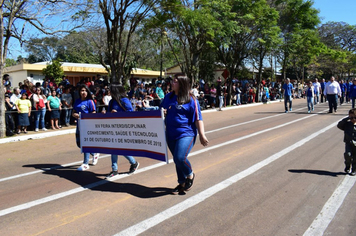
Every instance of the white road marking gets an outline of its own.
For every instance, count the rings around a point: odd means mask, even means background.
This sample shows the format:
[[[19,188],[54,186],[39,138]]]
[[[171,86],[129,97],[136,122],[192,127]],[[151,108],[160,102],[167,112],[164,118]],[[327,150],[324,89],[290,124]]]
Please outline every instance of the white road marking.
[[[77,161],[79,162],[75,162],[57,166],[52,167],[47,169],[39,170],[34,171],[21,174],[3,178],[0,179],[0,182],[6,181],[10,180],[27,176],[34,174],[42,173],[42,172],[50,170],[59,169],[59,168],[71,166],[80,164],[83,162],[81,161]],[[240,123],[233,125],[217,129],[205,132],[205,134],[216,132],[226,129],[243,125],[255,122],[259,122],[259,121],[267,119],[276,117],[281,115],[285,115],[285,113],[281,113],[273,116],[264,117],[259,119],[252,120],[247,122]],[[109,156],[109,155],[102,156],[101,154],[100,159]],[[300,108],[295,111],[299,110],[306,109],[304,108]]]
[[[335,127],[338,122],[335,122],[330,125],[311,135],[286,148],[262,161],[235,175],[191,197],[180,203],[179,203],[168,209],[163,211],[156,215],[150,218],[136,224],[114,235],[117,236],[131,236],[140,234],[147,230],[168,219],[198,204],[202,202],[206,199],[210,197],[240,180],[252,174],[276,160],[297,148],[301,146],[323,133],[330,129]]]
[[[38,170],[21,174],[8,177],[2,178],[0,179],[0,183],[1,182],[18,178],[24,177],[29,175],[41,173],[43,172],[57,169],[71,166],[76,165],[83,163],[83,161],[76,161],[78,162],[67,163],[69,164],[60,165],[48,168],[42,168],[42,170]],[[101,159],[109,156],[111,155],[100,155],[99,159]]]
[[[330,223],[332,221],[338,210],[342,204],[348,193],[354,185],[356,181],[356,177],[346,176],[338,188],[334,192],[328,200],[318,215],[314,220],[310,226],[302,236],[322,236]]]
[[[103,180],[84,186],[80,187],[64,192],[26,203],[5,209],[0,211],[0,216],[2,216],[22,210],[26,209],[45,203],[65,197],[82,191],[102,185],[108,182],[109,180]],[[285,123],[281,125],[268,129],[264,130],[242,137],[223,143],[200,150],[189,154],[189,156],[193,156],[213,149],[220,148],[223,146],[234,143],[247,138],[279,128],[298,122],[302,120],[310,118],[317,114],[313,114],[290,122]],[[136,173],[138,173],[159,167],[167,163],[162,162],[148,167],[139,169]],[[126,177],[128,175],[119,175],[118,177],[114,177],[110,179],[112,181]],[[168,160],[171,164],[172,159]]]

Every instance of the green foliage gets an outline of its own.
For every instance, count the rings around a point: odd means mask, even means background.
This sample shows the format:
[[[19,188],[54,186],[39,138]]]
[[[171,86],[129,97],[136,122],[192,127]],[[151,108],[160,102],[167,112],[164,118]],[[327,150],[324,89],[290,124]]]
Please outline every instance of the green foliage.
[[[17,64],[16,60],[12,59],[6,58],[5,67],[8,67],[13,66]]]
[[[52,63],[48,63],[46,67],[42,71],[43,75],[48,78],[54,78],[54,79],[57,84],[62,81],[61,80],[61,79],[64,74],[64,72],[61,66],[61,65],[60,61],[56,60],[53,60]]]

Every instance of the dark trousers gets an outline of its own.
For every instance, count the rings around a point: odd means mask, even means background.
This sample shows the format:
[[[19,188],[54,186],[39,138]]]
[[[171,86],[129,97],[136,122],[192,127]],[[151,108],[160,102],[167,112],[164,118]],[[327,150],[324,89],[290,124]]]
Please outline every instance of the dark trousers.
[[[327,94],[327,98],[329,106],[329,113],[332,113],[333,109],[335,112],[337,109],[337,95],[335,94],[336,95],[332,94]]]

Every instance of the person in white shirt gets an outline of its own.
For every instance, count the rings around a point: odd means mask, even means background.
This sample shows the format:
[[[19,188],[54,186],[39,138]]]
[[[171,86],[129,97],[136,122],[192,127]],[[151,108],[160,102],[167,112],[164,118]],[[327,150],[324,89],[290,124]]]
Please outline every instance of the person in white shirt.
[[[16,101],[17,100],[21,98],[20,89],[17,87],[16,86],[13,90],[13,93],[10,98],[10,102],[13,104],[15,104]],[[14,105],[12,108],[12,110],[16,110],[16,105]]]
[[[330,81],[326,83],[324,91],[324,94],[327,98],[329,105],[329,112],[327,113],[332,113],[334,109],[335,114],[337,111],[337,101],[339,96],[340,98],[341,94],[341,89],[339,83],[336,81],[335,80],[334,76],[331,76]]]
[[[314,104],[319,104],[319,99],[321,92],[321,85],[318,81],[318,79],[315,79],[315,82],[313,84],[315,92],[315,97],[316,99],[314,100]]]

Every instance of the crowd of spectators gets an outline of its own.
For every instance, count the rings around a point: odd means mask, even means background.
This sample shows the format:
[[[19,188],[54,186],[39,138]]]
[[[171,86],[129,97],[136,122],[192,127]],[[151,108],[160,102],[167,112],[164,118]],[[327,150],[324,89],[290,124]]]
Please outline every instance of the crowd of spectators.
[[[64,126],[74,125],[76,121],[71,116],[73,103],[79,96],[77,89],[80,84],[86,84],[90,90],[98,112],[105,111],[111,98],[110,92],[108,88],[109,83],[107,79],[98,75],[96,78],[85,78],[75,85],[71,84],[64,75],[62,80],[57,84],[53,78],[46,79],[41,83],[38,82],[34,84],[27,79],[22,82],[16,87],[12,87],[8,74],[4,76],[3,82],[5,87],[6,117],[7,136],[24,133],[28,130],[37,132],[49,129],[55,130],[60,129]],[[257,82],[254,80],[232,80],[231,96],[228,96],[229,87],[227,81],[220,78],[215,82],[207,83],[202,80],[192,86],[192,93],[199,102],[202,110],[231,105],[238,105],[256,102],[256,96],[262,101],[272,100],[281,98],[281,83],[272,83],[268,80],[262,82],[259,95],[257,95]],[[127,95],[131,102],[135,111],[140,111],[157,110],[164,96],[171,91],[171,77],[164,79],[153,79],[149,81],[141,80],[132,77],[127,91]],[[27,110],[18,103],[23,98],[29,101]],[[19,115],[24,119],[25,115],[18,114],[27,114],[28,118],[28,122],[19,122]],[[21,95],[26,94],[26,99]]]
[[[108,87],[109,83],[107,79],[99,76],[92,78],[85,78],[75,85],[71,84],[64,75],[60,83],[56,84],[54,79],[46,79],[41,83],[32,83],[27,79],[22,82],[16,87],[12,87],[8,75],[4,75],[3,82],[5,87],[6,117],[7,136],[9,136],[30,130],[35,132],[42,131],[49,129],[57,130],[65,126],[69,126],[74,125],[76,121],[72,116],[72,106],[75,100],[79,98],[79,94],[77,89],[80,84],[86,84],[90,91],[97,108],[97,112],[101,112],[106,110],[111,99],[111,95]],[[243,104],[254,103],[258,101],[265,103],[283,98],[282,86],[282,82],[273,82],[269,80],[262,80],[259,89],[257,89],[258,84],[256,80],[240,79],[232,79],[232,81],[219,78],[213,82],[206,82],[202,79],[192,86],[192,94],[199,102],[201,110],[219,108],[230,106],[238,106]],[[164,79],[153,79],[149,81],[141,80],[132,77],[129,81],[130,83],[127,89],[127,95],[130,100],[135,111],[142,111],[155,110],[159,109],[160,104],[165,95],[171,91],[171,77]],[[306,85],[299,83],[294,83],[294,98],[302,98],[305,93]],[[345,94],[347,94],[348,81],[345,85]],[[28,117],[28,124],[25,118],[26,114]],[[28,99],[29,103],[21,101]]]

